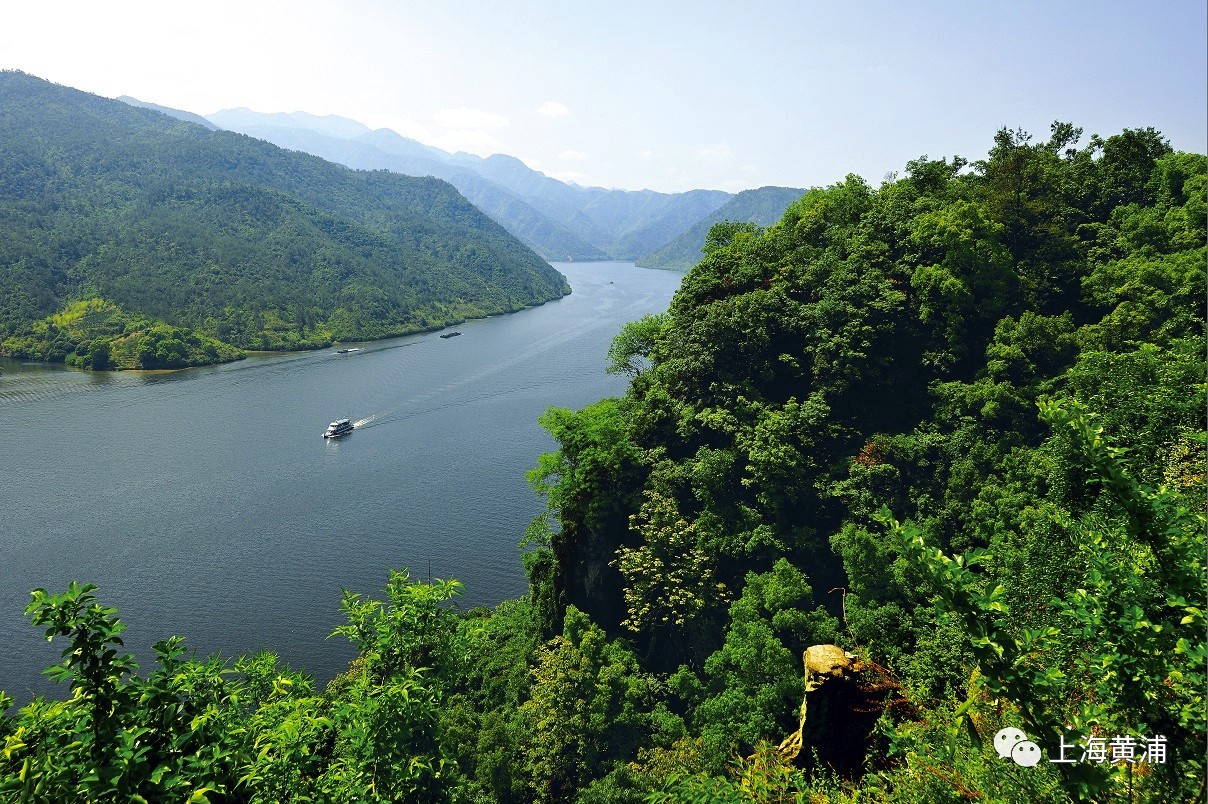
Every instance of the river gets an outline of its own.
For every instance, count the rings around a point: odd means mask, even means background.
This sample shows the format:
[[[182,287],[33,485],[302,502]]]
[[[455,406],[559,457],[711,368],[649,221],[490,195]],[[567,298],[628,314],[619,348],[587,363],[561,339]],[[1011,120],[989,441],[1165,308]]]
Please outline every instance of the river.
[[[555,263],[573,286],[571,296],[520,313],[458,324],[462,336],[442,339],[435,333],[361,344],[362,351],[340,355],[335,350],[254,356],[234,364],[166,373],[96,373],[0,360],[0,686],[22,704],[34,693],[55,693],[39,672],[57,660],[64,640],[49,644],[21,613],[34,587],[61,592],[71,579],[97,584],[102,602],[120,608],[127,646],[147,668],[154,641],[179,633],[196,654],[230,657],[264,648],[323,682],[342,669],[354,653],[343,637],[326,638],[340,621],[341,588],[378,595],[391,568],[410,568],[413,577],[457,578],[467,587],[460,606],[491,605],[526,591],[516,543],[542,506],[523,476],[554,443],[535,421],[549,405],[575,408],[624,391],[624,378],[605,374],[607,345],[623,323],[665,309],[682,275],[619,263]],[[343,416],[360,423],[354,433],[336,441],[319,437],[328,422]]]

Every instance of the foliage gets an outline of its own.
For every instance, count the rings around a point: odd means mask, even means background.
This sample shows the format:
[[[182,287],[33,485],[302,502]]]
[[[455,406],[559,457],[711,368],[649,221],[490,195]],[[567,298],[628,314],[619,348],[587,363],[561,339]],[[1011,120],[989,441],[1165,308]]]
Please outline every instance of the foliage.
[[[113,304],[96,297],[70,303],[60,312],[34,324],[27,330],[0,343],[0,351],[12,357],[50,362],[65,362],[69,365],[95,370],[126,369],[175,369],[240,359],[245,353],[228,344],[186,329],[129,315]]]
[[[888,721],[866,749],[897,740],[900,752],[866,757],[866,792],[890,800],[931,800],[967,790],[1022,798],[1105,795],[1125,772],[1085,763],[1020,788],[972,741],[953,754],[946,722],[984,716],[983,708],[1009,706],[1049,749],[1067,723],[1080,734],[1146,729],[1184,740],[1203,725],[1202,667],[1203,525],[1190,513],[1204,491],[1205,195],[1208,159],[1176,152],[1151,128],[1083,141],[1080,129],[1057,122],[1044,142],[1021,131],[999,131],[985,161],[917,159],[876,190],[857,177],[804,194],[768,229],[735,223],[715,227],[664,317],[630,325],[613,345],[612,368],[631,377],[626,397],[578,414],[591,421],[603,411],[623,411],[607,429],[547,423],[561,450],[542,459],[549,513],[566,536],[548,542],[560,575],[555,606],[587,608],[605,631],[631,639],[645,667],[663,674],[700,750],[694,796],[712,788],[730,752],[781,739],[801,700],[800,651],[813,639],[860,646],[913,696],[922,725]],[[806,626],[792,639],[776,627],[777,608],[758,603],[772,573],[790,587],[786,566],[826,594],[786,604]],[[1192,795],[1202,761],[1183,754],[1133,786],[1151,799]],[[614,455],[624,445],[624,473],[549,473],[580,455]],[[886,514],[905,522],[906,543],[877,527]],[[966,552],[973,563],[950,563],[940,579],[934,556]],[[1116,439],[1122,452],[1107,451],[1096,428]],[[853,793],[839,782],[813,796]],[[717,583],[733,601],[723,613]]]
[[[623,645],[612,641],[583,614],[572,608],[566,614],[563,635],[554,638],[536,652],[530,697],[518,709],[525,776],[535,801],[561,801],[612,762],[632,757],[639,745],[657,736],[655,705],[659,690],[656,681],[641,671],[636,659]]]
[[[73,686],[69,701],[36,700],[1,721],[0,791],[19,800],[374,800],[646,802],[651,801],[881,802],[1132,800],[1159,802],[1202,798],[1205,685],[1205,321],[1203,301],[1208,159],[1175,152],[1150,128],[1081,142],[1079,129],[1058,122],[1045,142],[1004,129],[983,161],[917,159],[877,189],[855,176],[797,198],[776,225],[720,225],[665,313],[627,326],[608,355],[613,370],[630,376],[627,394],[574,411],[551,408],[540,420],[558,444],[528,475],[548,505],[524,538],[529,595],[491,610],[451,611],[457,583],[416,584],[392,572],[383,603],[345,593],[343,634],[360,655],[323,693],[264,654],[227,665],[183,659],[179,640],[160,642],[157,670],[143,680],[120,649],[121,623],[83,587],[36,595],[29,613],[54,637],[73,640],[54,673]],[[1004,726],[1024,728],[1050,758],[1089,738],[1165,736],[1166,762],[1050,762],[1028,769],[996,754],[991,739]],[[806,687],[801,652],[815,643],[836,644],[857,656],[849,678]],[[45,322],[65,332],[87,320],[112,327],[116,309],[98,297]],[[121,362],[120,338],[97,345],[95,336],[70,341],[80,360]],[[806,711],[802,750],[792,762],[775,749]],[[380,235],[362,219],[344,233]],[[839,744],[848,766],[825,767]],[[34,292],[13,304],[43,304]]]
[[[336,628],[332,635],[343,635],[353,642],[363,659],[363,672],[373,679],[386,679],[407,666],[448,676],[453,670],[449,665],[456,660],[452,640],[455,633],[455,614],[443,604],[461,593],[462,585],[456,581],[439,579],[428,584],[412,582],[407,571],[392,571],[385,591],[390,601],[362,600],[360,594],[345,590],[341,607],[348,622]]]
[[[666,625],[682,628],[701,615],[707,607],[725,599],[725,587],[715,581],[706,555],[697,548],[693,525],[678,516],[673,500],[652,492],[640,513],[633,518],[635,530],[641,534],[643,542],[639,547],[618,549],[615,563],[625,579],[625,599],[629,617],[621,624],[635,632],[648,631]]]
[[[653,314],[625,325],[613,340],[608,351],[609,373],[621,373],[634,377],[638,376],[649,363],[649,356],[661,328],[665,321],[665,316],[661,314]]]
[[[707,776],[702,774],[673,777],[666,782],[661,789],[650,793],[645,800],[648,804],[670,804],[674,802],[686,802],[716,804],[808,804],[819,800],[810,793],[812,785],[802,774],[785,765],[776,754],[774,745],[764,742],[756,746],[753,755],[732,762],[727,775]]]
[[[73,583],[59,596],[35,589],[26,611],[35,626],[46,626],[47,638],[66,637],[72,641],[62,652],[65,661],[46,670],[51,679],[71,684],[72,699],[58,702],[35,699],[2,731],[7,732],[0,771],[0,790],[12,801],[106,800],[112,799],[202,801],[229,788],[239,759],[227,729],[237,700],[219,662],[184,661],[182,641],[176,637],[155,644],[158,669],[145,679],[130,675],[136,668],[132,655],[121,653],[123,624],[117,619],[115,609],[103,607],[94,596],[95,586]]]
[[[1015,625],[1001,585],[990,588],[970,568],[993,560],[980,550],[954,560],[928,548],[916,529],[891,523],[911,561],[919,566],[945,607],[962,617],[989,693],[1015,703],[1030,732],[1051,746],[1072,734],[1071,743],[1098,733],[1165,735],[1173,748],[1169,771],[1150,780],[1147,788],[1168,799],[1195,795],[1204,773],[1203,755],[1195,744],[1208,727],[1208,713],[1203,696],[1208,649],[1204,648],[1204,516],[1192,513],[1177,492],[1141,487],[1120,463],[1120,450],[1110,447],[1083,407],[1052,402],[1042,407],[1043,416],[1072,444],[1112,504],[1109,516],[1093,515],[1067,524],[1090,563],[1084,586],[1054,600],[1052,625],[1033,630]],[[1067,790],[1073,798],[1099,797],[1124,783],[1125,768],[1105,769],[1061,766]],[[1071,665],[1047,658],[1054,653],[1063,658],[1070,643],[1080,646]]]
[[[92,365],[91,339],[61,337],[61,324],[44,319],[92,297],[112,302],[133,317],[161,327],[147,344],[132,346],[132,360],[148,368],[193,364],[195,350],[207,351],[217,341],[243,349],[311,349],[338,340],[380,338],[435,328],[470,317],[514,311],[570,292],[562,276],[440,180],[355,171],[257,140],[182,122],[158,113],[49,84],[17,72],[0,72],[0,140],[0,283],[9,291],[0,298],[0,337],[4,352]]]
[[[233,668],[215,658],[202,661],[184,657],[183,640],[176,636],[155,645],[157,668],[143,679],[131,655],[120,652],[124,627],[113,609],[100,605],[93,586],[73,583],[59,596],[35,589],[27,611],[34,625],[45,626],[48,639],[69,638],[62,662],[46,671],[53,680],[70,683],[71,697],[63,702],[36,698],[13,717],[1,716],[0,791],[7,801],[52,802],[78,800],[189,801],[448,801],[450,773],[437,736],[441,700],[449,681],[439,671],[456,667],[451,647],[457,624],[444,604],[458,589],[456,582],[410,583],[406,573],[391,573],[387,605],[346,593],[344,606],[350,623],[337,629],[364,649],[347,676],[334,682],[326,695],[316,695],[309,678],[279,667],[275,656],[265,653],[235,661]]]
[[[704,662],[706,682],[693,718],[704,740],[705,757],[718,769],[736,748],[748,749],[763,739],[784,737],[791,731],[805,690],[801,654],[812,644],[833,642],[837,635],[836,622],[822,611],[813,608],[812,591],[805,575],[786,560],[781,558],[767,574],[748,573],[741,598],[732,604],[724,644]]]

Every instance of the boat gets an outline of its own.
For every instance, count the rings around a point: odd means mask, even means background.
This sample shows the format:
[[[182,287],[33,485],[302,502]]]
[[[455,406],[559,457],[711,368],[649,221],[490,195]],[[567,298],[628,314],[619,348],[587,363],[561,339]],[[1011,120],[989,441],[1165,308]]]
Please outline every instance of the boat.
[[[324,438],[337,438],[353,432],[354,426],[349,418],[344,418],[330,423],[323,435]]]
[[[458,336],[462,334],[458,331],[453,331],[453,332],[442,334],[439,337],[442,339],[446,339]]]
[[[360,348],[346,348],[342,349],[339,349],[335,352],[338,354],[344,354],[355,353],[363,350]]]

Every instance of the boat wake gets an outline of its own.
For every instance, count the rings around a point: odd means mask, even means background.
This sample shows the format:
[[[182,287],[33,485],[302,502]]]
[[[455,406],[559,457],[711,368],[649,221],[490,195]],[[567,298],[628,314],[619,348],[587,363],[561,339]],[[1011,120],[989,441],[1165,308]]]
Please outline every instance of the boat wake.
[[[376,414],[371,416],[358,420],[353,423],[354,428],[360,428],[365,426],[374,421],[378,417]]]

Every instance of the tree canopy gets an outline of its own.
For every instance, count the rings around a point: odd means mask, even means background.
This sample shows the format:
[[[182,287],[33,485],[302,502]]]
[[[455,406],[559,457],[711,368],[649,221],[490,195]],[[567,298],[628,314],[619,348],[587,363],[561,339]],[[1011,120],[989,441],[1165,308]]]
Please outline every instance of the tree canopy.
[[[1045,142],[1004,129],[983,162],[920,158],[876,189],[857,177],[803,194],[774,226],[719,225],[665,313],[625,326],[607,359],[630,380],[626,395],[573,411],[551,408],[540,420],[558,444],[528,475],[549,506],[523,540],[530,594],[491,610],[449,611],[455,583],[418,584],[392,573],[383,603],[345,594],[346,627],[361,655],[323,693],[264,654],[229,666],[182,659],[179,641],[160,643],[156,669],[144,680],[120,650],[121,625],[86,586],[34,594],[28,613],[51,638],[72,640],[52,675],[73,684],[70,701],[36,700],[0,720],[0,790],[25,802],[115,795],[180,801],[431,800],[462,802],[734,802],[1178,801],[1204,798],[1206,541],[1206,156],[1174,152],[1148,128],[1081,143],[1081,131],[1059,122]],[[831,694],[804,673],[802,653],[813,645],[834,645],[855,673]],[[997,753],[995,735],[1017,728],[1045,760],[1029,768]]]
[[[378,338],[435,328],[470,317],[509,312],[565,295],[570,290],[562,276],[440,180],[349,169],[230,132],[214,131],[155,112],[57,86],[14,71],[0,73],[0,260],[0,343],[5,353],[59,360],[115,333],[90,333],[72,342],[49,317],[70,313],[72,304],[96,297],[150,323],[192,332],[188,337],[216,340],[240,349],[307,349],[337,341]],[[193,347],[144,364],[144,368],[198,363],[206,347]]]

